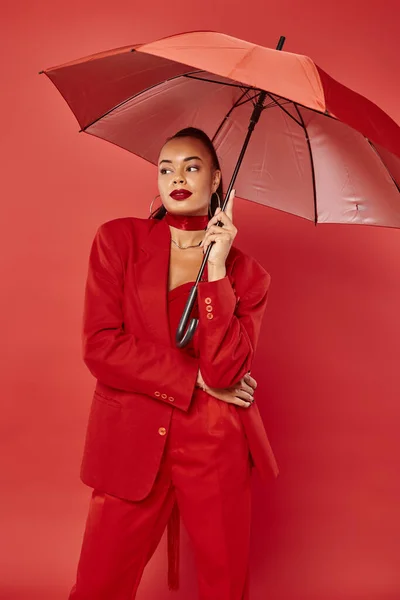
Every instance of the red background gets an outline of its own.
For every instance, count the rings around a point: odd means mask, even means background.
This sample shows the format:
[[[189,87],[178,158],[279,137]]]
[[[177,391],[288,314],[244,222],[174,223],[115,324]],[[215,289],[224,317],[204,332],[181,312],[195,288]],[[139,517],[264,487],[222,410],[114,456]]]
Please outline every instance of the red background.
[[[65,102],[39,70],[105,49],[146,41],[185,30],[213,29],[274,48],[281,34],[287,35],[286,50],[309,55],[328,73],[376,102],[400,123],[397,40],[400,9],[397,0],[367,2],[343,1],[328,5],[309,0],[234,2],[225,7],[221,0],[145,2],[74,0],[69,2],[45,1],[7,2],[2,11],[1,158],[1,348],[2,421],[0,467],[2,484],[0,513],[1,547],[0,599],[59,600],[66,598],[74,581],[90,490],[79,482],[79,468],[93,381],[81,359],[80,332],[83,292],[89,248],[97,225],[109,219],[126,215],[147,216],[151,199],[157,193],[155,168],[113,146],[81,133]],[[252,600],[393,600],[400,597],[399,541],[400,537],[398,424],[400,415],[399,394],[400,281],[399,276],[400,231],[380,228],[332,225],[314,227],[312,223],[237,199],[234,218],[239,229],[238,245],[255,256],[273,276],[270,298],[253,374],[258,381],[257,399],[281,468],[280,479],[265,488],[254,478],[254,524],[252,552]],[[144,575],[138,600],[166,599],[165,537]],[[173,596],[178,600],[196,597],[193,558],[183,531],[182,590]]]

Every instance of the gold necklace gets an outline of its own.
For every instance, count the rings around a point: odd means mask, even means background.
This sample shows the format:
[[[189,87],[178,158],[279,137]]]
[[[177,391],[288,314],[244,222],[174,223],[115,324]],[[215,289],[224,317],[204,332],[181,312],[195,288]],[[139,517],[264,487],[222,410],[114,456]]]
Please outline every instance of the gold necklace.
[[[197,244],[195,245],[191,245],[183,247],[179,245],[176,241],[171,238],[171,242],[173,242],[179,249],[183,249],[194,248],[199,247],[202,242],[202,240]]]

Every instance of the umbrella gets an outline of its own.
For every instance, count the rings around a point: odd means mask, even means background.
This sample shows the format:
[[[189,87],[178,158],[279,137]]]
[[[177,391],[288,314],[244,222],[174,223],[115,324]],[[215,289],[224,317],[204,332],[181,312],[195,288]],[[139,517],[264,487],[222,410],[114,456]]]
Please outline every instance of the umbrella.
[[[264,47],[217,32],[197,31],[172,36],[145,44],[124,47],[100,53],[42,71],[46,74],[62,95],[73,112],[83,132],[103,138],[157,165],[158,151],[167,138],[179,129],[190,126],[202,128],[211,138],[216,148],[224,175],[231,178],[221,210],[224,210],[234,183],[237,196],[319,223],[346,223],[400,228],[400,127],[375,104],[334,80],[307,56],[282,51],[283,37],[276,50]],[[189,343],[199,322],[194,318],[186,329],[197,294],[197,289],[211,250],[209,245],[176,332],[176,346],[182,347]]]

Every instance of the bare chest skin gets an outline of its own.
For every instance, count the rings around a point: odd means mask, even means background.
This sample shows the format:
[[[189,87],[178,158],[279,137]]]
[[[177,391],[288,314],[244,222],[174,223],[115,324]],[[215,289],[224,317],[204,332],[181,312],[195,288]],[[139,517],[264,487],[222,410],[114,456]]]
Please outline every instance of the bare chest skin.
[[[171,290],[187,282],[195,281],[204,256],[202,247],[182,250],[171,245],[169,272],[168,283],[168,289]]]

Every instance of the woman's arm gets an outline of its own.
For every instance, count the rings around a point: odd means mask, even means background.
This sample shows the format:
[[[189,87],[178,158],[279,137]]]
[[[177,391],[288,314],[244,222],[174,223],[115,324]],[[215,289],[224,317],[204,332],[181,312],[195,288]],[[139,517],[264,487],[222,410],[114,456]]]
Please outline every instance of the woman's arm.
[[[116,221],[103,224],[98,230],[91,247],[85,294],[83,326],[83,359],[92,374],[101,382],[113,388],[147,395],[183,410],[188,410],[198,374],[199,361],[180,350],[139,339],[133,334],[124,332],[122,304],[124,281],[124,262],[118,247],[123,237],[121,231],[114,231]]]
[[[266,307],[270,276],[255,259],[239,251],[232,272],[236,294],[226,273],[226,261],[238,231],[233,222],[233,202],[236,191],[232,190],[224,212],[218,206],[213,217],[209,221],[202,244],[204,253],[211,246],[208,258],[208,282],[203,282],[198,284],[199,322],[200,370],[206,384],[211,387],[224,388],[231,387],[250,370],[259,335],[263,315]]]
[[[236,267],[235,289],[242,297],[237,297],[227,276],[211,281],[209,269],[209,281],[199,283],[198,289],[200,370],[206,385],[216,388],[227,388],[236,384],[251,368],[254,355],[266,306],[271,277],[256,261],[242,254],[239,263]]]

